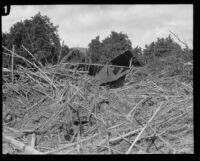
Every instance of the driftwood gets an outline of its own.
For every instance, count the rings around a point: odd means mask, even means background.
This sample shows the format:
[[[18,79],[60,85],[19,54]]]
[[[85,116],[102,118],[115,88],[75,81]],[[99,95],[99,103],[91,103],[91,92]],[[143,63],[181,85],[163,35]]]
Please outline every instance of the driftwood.
[[[4,141],[13,145],[17,147],[19,150],[24,151],[25,154],[43,154],[43,153],[38,151],[31,146],[30,145],[26,145],[23,143],[19,141],[18,141],[15,139],[9,136],[3,135],[3,139]]]
[[[25,154],[133,154],[146,153],[150,154],[155,153],[163,154],[188,153],[193,153],[193,96],[192,75],[187,76],[188,81],[181,81],[182,74],[171,75],[172,71],[167,69],[166,67],[157,69],[151,66],[138,68],[130,70],[126,77],[126,82],[123,87],[112,89],[105,87],[100,87],[94,77],[90,77],[86,73],[82,73],[72,69],[58,68],[60,65],[44,68],[37,67],[41,69],[36,72],[31,71],[25,68],[20,68],[20,72],[16,70],[22,78],[18,81],[4,83],[2,87],[4,99],[3,102],[3,117],[8,113],[15,115],[17,118],[10,122],[3,122],[3,147],[10,148],[5,146],[5,144],[18,149]],[[3,69],[3,80],[6,73],[11,71]]]

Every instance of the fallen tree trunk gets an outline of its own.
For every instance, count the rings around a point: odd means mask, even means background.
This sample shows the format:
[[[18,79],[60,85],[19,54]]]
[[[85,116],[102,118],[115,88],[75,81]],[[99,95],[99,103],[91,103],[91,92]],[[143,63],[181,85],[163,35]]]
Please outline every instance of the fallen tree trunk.
[[[43,153],[36,150],[32,147],[30,145],[26,145],[23,143],[19,141],[18,141],[13,138],[9,136],[3,136],[3,139],[7,142],[13,145],[19,149],[20,150],[25,152],[25,154],[43,154]]]

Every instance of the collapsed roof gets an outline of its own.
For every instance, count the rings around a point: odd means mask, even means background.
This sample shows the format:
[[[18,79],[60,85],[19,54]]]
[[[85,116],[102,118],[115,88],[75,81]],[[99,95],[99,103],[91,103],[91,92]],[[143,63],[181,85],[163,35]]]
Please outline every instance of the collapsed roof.
[[[142,63],[138,60],[136,56],[135,57],[129,49],[122,54],[118,56],[112,60],[106,65],[102,67],[100,66],[94,65],[90,65],[89,71],[88,74],[95,77],[100,83],[100,85],[105,86],[103,85],[108,85],[112,88],[116,88],[122,86],[125,80],[126,74],[130,71],[130,67],[133,66],[142,66]]]

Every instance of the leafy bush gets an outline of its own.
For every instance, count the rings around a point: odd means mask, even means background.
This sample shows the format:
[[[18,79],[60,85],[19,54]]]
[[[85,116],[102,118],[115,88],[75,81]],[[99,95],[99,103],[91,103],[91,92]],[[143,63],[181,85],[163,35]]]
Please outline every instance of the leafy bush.
[[[143,51],[143,53],[145,56],[147,60],[147,62],[149,62],[153,60],[157,57],[165,57],[170,55],[174,55],[174,50],[177,55],[181,50],[182,53],[182,49],[181,46],[172,39],[170,35],[166,38],[157,38],[157,41],[155,42],[153,42],[149,45],[145,45],[145,47]]]
[[[108,62],[122,53],[123,51],[132,49],[132,44],[127,35],[120,32],[121,33],[118,33],[114,31],[112,31],[110,35],[111,36],[109,36],[100,42],[99,37],[100,36],[98,36],[89,43],[89,54],[91,58],[92,63],[100,63],[104,64]]]
[[[50,20],[47,16],[43,16],[39,13],[29,19],[26,19],[26,20],[15,23],[10,29],[10,33],[3,33],[2,39],[3,43],[3,45],[9,49],[12,49],[12,46],[15,45],[15,52],[21,56],[22,56],[31,61],[35,60],[23,49],[22,45],[35,56],[39,62],[40,60],[44,66],[46,62],[51,63],[56,63],[57,61],[60,49],[60,39],[58,34],[57,31],[58,26],[54,26],[50,21]],[[15,65],[19,64],[23,64],[22,60],[17,58],[15,60]],[[4,61],[4,66],[8,66],[9,61],[5,62]],[[3,55],[4,59],[5,61],[5,56]]]

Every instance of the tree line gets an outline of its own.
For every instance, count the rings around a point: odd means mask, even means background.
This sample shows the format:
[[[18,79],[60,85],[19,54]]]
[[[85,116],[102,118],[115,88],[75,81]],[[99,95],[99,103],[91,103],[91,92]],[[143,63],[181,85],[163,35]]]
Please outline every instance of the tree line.
[[[175,56],[177,59],[180,58],[190,60],[192,59],[192,50],[188,48],[184,49],[177,43],[172,39],[171,35],[165,38],[157,38],[157,41],[153,42],[148,45],[145,45],[144,49],[138,46],[134,48],[132,47],[132,43],[127,35],[121,32],[120,33],[113,31],[110,34],[110,35],[101,41],[99,36],[91,40],[85,53],[78,49],[70,48],[65,44],[61,42],[60,36],[58,34],[58,27],[51,22],[49,17],[41,15],[40,12],[35,15],[29,19],[15,23],[10,29],[9,33],[2,33],[2,45],[8,49],[12,50],[14,44],[15,52],[19,55],[37,64],[40,62],[44,66],[50,64],[54,65],[61,61],[64,57],[70,53],[67,62],[73,62],[96,63],[105,64],[126,50],[131,50],[133,54],[139,59],[145,63],[143,64],[149,63],[160,57],[165,57],[171,55]],[[3,67],[9,68],[11,63],[11,56],[7,54],[6,55],[7,51],[3,47],[2,53],[3,63]],[[32,66],[19,58],[14,58],[14,69],[19,65],[27,67]],[[29,52],[36,58],[34,58],[27,52]]]

